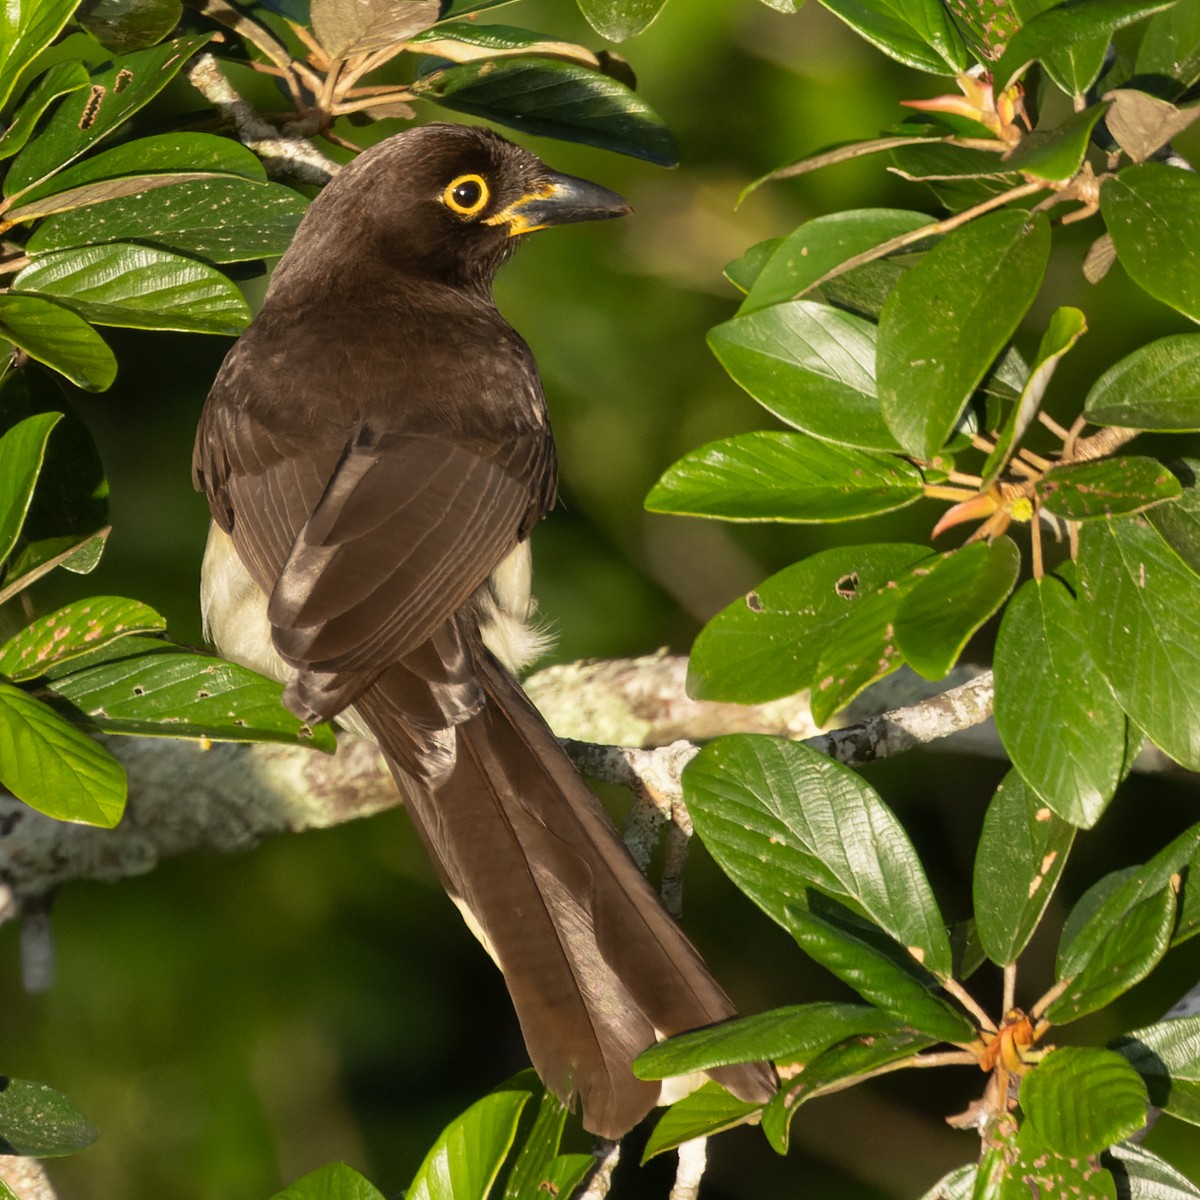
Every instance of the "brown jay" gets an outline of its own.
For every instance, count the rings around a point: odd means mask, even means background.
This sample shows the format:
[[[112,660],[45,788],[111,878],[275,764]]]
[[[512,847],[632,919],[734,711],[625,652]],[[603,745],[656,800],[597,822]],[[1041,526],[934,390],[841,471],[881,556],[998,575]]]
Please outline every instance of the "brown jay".
[[[556,498],[556,459],[540,382],[530,349],[493,306],[491,280],[522,234],[554,225],[623,215],[628,203],[608,189],[550,170],[534,156],[482,128],[434,124],[392,136],[348,164],[313,202],[274,275],[261,312],[227,356],[205,405],[195,445],[194,481],[207,498],[214,519],[203,569],[202,600],[207,628],[222,654],[282,680],[286,705],[304,720],[336,718],[379,744],[442,883],[504,972],[532,1061],[547,1086],[565,1100],[578,1093],[586,1128],[604,1137],[621,1137],[657,1102],[661,1086],[634,1078],[630,1061],[657,1038],[727,1019],[735,1009],[634,863],[608,817],[513,678],[539,642],[531,627],[529,533]],[[752,1064],[712,1072],[743,1099],[766,1100],[774,1086],[768,1068]]]

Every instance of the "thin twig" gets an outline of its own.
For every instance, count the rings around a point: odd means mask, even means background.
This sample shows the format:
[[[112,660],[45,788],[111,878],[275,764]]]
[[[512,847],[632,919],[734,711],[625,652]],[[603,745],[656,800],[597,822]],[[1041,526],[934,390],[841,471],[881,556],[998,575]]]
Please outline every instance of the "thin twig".
[[[612,1184],[612,1178],[620,1157],[620,1142],[612,1142],[605,1140],[599,1140],[593,1151],[596,1163],[588,1177],[585,1187],[578,1200],[603,1200],[608,1194]]]
[[[942,981],[942,987],[974,1016],[980,1028],[988,1032],[996,1032],[996,1026],[990,1016],[966,990],[959,981],[951,978]]]
[[[1002,1002],[1003,1012],[1005,1016],[1013,1010],[1015,1003],[1015,996],[1017,977],[1017,964],[1013,962],[1005,965],[1003,973],[1003,997]]]

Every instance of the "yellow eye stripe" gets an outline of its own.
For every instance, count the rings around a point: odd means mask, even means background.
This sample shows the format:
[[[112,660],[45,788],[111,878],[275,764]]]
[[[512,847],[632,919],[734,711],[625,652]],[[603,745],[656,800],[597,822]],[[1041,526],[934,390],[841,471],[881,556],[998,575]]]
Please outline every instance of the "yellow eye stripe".
[[[458,176],[449,183],[442,194],[442,200],[451,211],[461,216],[468,217],[475,216],[485,208],[490,198],[490,190],[485,180],[480,175],[471,173]]]

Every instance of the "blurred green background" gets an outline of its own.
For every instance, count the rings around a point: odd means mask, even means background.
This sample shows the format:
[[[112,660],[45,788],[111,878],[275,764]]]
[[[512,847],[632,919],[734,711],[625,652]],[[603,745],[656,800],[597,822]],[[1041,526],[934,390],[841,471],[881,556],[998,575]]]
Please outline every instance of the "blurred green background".
[[[59,976],[50,994],[30,998],[19,990],[16,928],[0,929],[4,1071],[59,1086],[102,1128],[96,1146],[51,1168],[64,1200],[261,1200],[318,1163],[345,1158],[392,1195],[406,1186],[433,1136],[464,1106],[525,1064],[522,1046],[501,980],[438,889],[402,812],[332,831],[277,840],[244,857],[182,859],[120,886],[72,885],[54,904]],[[683,163],[671,172],[588,149],[522,138],[555,166],[620,189],[636,206],[631,220],[532,237],[498,283],[499,306],[532,345],[541,366],[558,439],[563,477],[560,508],[536,533],[537,590],[563,660],[686,649],[703,620],[772,571],[834,541],[927,536],[937,511],[927,503],[857,529],[740,528],[644,514],[640,502],[660,472],[683,452],[715,437],[774,423],[726,377],[705,347],[705,330],[732,315],[737,299],[720,270],[752,244],[838,208],[887,206],[932,208],[927,194],[868,159],[759,191],[735,212],[736,195],[751,178],[827,143],[871,135],[903,116],[898,99],[935,94],[939,83],[887,61],[813,3],[788,17],[751,0],[674,0],[649,32],[623,47],[650,102],[678,135]],[[122,373],[111,393],[74,400],[99,443],[111,482],[114,531],[104,562],[90,579],[57,578],[39,596],[45,605],[92,592],[135,595],[164,611],[177,638],[200,641],[196,583],[208,514],[188,481],[192,430],[227,341],[115,332]],[[755,1130],[740,1130],[711,1144],[705,1197],[914,1197],[977,1150],[977,1139],[943,1123],[981,1091],[983,1076],[961,1070],[894,1077],[805,1107],[796,1119],[791,1156],[778,1159]],[[743,1010],[847,995],[729,886],[697,846],[689,878],[686,924]],[[968,915],[972,848],[1001,764],[930,752],[866,772],[913,832],[950,920]],[[1064,302],[1085,308],[1092,330],[1056,377],[1051,407],[1073,418],[1092,379],[1141,342],[1188,325],[1131,288],[1118,266],[1095,288],[1078,271],[1097,224],[1088,221],[1069,232],[1023,339],[1030,352],[1050,311]],[[1030,950],[1020,1001],[1030,1002],[1049,982],[1056,921],[1098,873],[1142,859],[1200,815],[1191,782],[1134,777],[1094,834],[1080,839],[1043,937]],[[1111,1012],[1063,1030],[1063,1040],[1096,1040],[1157,1018],[1200,976],[1200,945],[1193,941]],[[524,0],[494,18],[593,45],[598,39],[564,0]],[[670,1160],[639,1170],[633,1136],[613,1196],[666,1196]],[[1148,1143],[1200,1180],[1200,1146],[1193,1130],[1162,1121]],[[999,981],[982,975],[972,989],[994,1011]],[[196,100],[181,82],[173,101],[185,113]]]

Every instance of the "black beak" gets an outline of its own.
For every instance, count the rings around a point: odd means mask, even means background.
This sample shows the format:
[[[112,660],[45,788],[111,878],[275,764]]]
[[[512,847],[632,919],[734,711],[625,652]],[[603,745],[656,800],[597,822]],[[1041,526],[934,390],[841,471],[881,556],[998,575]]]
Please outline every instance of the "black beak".
[[[515,236],[558,225],[623,216],[632,212],[632,206],[619,194],[601,186],[570,175],[549,172],[541,178],[531,190],[500,212],[487,219],[489,224],[503,224],[508,226],[509,236]]]

